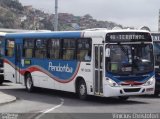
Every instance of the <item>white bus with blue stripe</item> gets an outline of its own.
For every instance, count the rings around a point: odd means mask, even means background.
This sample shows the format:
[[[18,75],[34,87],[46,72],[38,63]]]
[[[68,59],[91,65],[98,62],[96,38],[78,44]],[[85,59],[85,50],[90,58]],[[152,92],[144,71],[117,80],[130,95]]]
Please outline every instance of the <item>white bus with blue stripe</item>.
[[[5,35],[4,58],[4,67],[5,79],[9,80],[15,83],[20,83],[26,86],[26,89],[31,92],[36,87],[40,87],[45,88],[65,91],[77,93],[81,99],[85,99],[87,95],[92,95],[104,97],[118,97],[121,99],[126,99],[132,95],[153,94],[155,86],[155,80],[153,50],[153,46],[151,36],[149,32],[138,30],[88,30],[84,31],[53,32],[29,33],[14,33]]]

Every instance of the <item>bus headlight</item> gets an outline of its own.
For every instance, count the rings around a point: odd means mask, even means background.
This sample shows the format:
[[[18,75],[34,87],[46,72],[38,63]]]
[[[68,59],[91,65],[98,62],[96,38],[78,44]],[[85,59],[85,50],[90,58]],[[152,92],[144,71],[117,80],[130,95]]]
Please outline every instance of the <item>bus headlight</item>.
[[[112,87],[118,87],[119,86],[116,82],[109,78],[106,78],[107,82],[107,84],[111,86]]]
[[[148,86],[153,84],[155,80],[155,76],[154,76],[150,78],[147,82],[142,85],[147,86]]]

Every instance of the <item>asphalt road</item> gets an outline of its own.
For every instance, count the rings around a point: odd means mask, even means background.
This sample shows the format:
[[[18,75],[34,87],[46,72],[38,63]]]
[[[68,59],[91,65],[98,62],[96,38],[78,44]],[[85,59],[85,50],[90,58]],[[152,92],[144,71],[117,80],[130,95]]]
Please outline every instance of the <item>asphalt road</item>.
[[[0,91],[7,94],[17,97],[17,101],[8,104],[2,105],[0,105],[0,113],[15,113],[22,114],[28,118],[33,118],[40,119],[44,117],[48,114],[48,118],[51,115],[53,119],[53,112],[54,114],[54,118],[57,119],[61,119],[63,118],[68,119],[72,118],[73,119],[81,119],[81,118],[85,119],[95,118],[97,119],[96,115],[99,115],[109,113],[156,113],[160,112],[160,99],[159,97],[145,96],[135,97],[131,97],[126,101],[119,101],[118,99],[110,98],[102,98],[98,97],[90,96],[88,100],[84,101],[85,100],[80,100],[72,93],[68,93],[60,91],[51,90],[45,89],[37,89],[37,91],[33,93],[28,93],[22,85],[10,83],[6,83],[1,86],[0,87]]]

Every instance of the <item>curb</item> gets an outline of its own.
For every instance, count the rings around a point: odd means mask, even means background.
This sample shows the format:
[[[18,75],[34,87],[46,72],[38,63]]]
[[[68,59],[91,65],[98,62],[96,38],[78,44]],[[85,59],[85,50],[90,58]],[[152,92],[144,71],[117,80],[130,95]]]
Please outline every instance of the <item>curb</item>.
[[[0,105],[2,105],[6,104],[11,103],[17,100],[17,98],[13,96],[0,92]]]

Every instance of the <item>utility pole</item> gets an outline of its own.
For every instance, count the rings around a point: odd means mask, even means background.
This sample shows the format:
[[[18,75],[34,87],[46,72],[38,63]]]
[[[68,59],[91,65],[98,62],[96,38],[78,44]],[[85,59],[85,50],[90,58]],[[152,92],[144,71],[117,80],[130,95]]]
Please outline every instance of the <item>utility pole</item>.
[[[54,31],[58,31],[58,0],[55,0],[55,11],[54,24]]]

